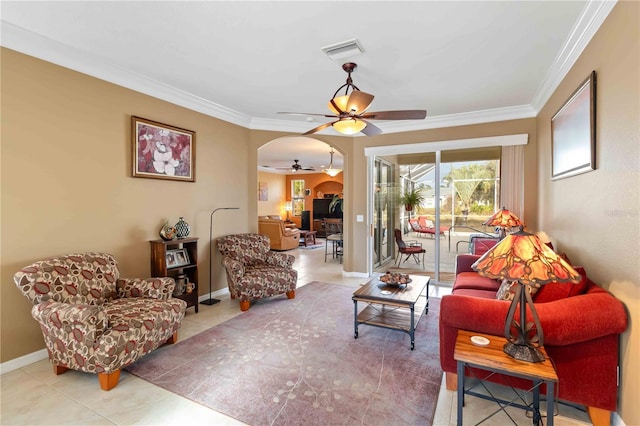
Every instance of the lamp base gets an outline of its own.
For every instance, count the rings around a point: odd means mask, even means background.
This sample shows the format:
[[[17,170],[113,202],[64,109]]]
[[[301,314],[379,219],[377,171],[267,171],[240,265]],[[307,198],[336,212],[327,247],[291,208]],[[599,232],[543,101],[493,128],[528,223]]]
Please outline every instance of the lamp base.
[[[534,347],[525,345],[519,345],[509,342],[504,345],[503,350],[505,353],[513,358],[523,361],[535,363],[536,362],[543,362],[545,359],[545,357],[541,351]]]
[[[202,301],[200,304],[209,305],[213,305],[221,301],[217,299],[210,298],[210,299]]]

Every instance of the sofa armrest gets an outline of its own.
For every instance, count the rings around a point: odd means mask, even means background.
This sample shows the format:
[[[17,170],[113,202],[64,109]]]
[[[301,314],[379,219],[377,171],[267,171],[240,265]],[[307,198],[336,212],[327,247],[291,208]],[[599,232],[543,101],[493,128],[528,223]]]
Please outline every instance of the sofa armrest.
[[[82,340],[92,343],[101,335],[108,325],[107,317],[101,305],[75,304],[49,301],[33,306],[31,313],[34,319],[36,319],[45,333],[50,336],[72,335],[75,340]]]
[[[118,298],[145,297],[153,298],[162,300],[166,300],[170,298],[175,287],[175,282],[173,278],[169,277],[158,277],[156,278],[148,278],[144,279],[140,278],[124,278],[118,279],[116,283]]]
[[[455,267],[455,273],[456,275],[462,272],[475,272],[471,267],[473,263],[481,257],[477,255],[467,254],[460,254],[456,256]]]
[[[266,262],[269,264],[286,268],[291,268],[296,258],[292,255],[284,253],[269,251],[266,257]]]
[[[622,334],[627,328],[628,318],[624,305],[607,291],[597,293],[589,293],[562,299],[552,302],[535,304],[536,310],[540,319],[544,335],[544,345],[562,346],[591,340],[610,335]]]

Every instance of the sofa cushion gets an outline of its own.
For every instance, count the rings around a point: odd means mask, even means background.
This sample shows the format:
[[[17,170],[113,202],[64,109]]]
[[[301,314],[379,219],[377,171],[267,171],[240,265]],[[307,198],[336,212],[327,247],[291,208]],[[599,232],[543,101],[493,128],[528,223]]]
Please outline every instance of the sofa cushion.
[[[453,288],[454,290],[461,289],[474,289],[492,291],[494,292],[494,296],[500,285],[499,281],[486,277],[481,276],[476,272],[459,272],[456,276]]]
[[[495,290],[483,290],[467,288],[459,288],[461,289],[453,290],[453,294],[457,295],[477,297],[477,298],[494,299],[496,294]]]

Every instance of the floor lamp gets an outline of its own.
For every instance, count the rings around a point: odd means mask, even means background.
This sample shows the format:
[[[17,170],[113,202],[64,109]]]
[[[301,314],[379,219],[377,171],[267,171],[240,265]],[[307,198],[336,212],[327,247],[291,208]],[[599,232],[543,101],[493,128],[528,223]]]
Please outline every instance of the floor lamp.
[[[237,210],[240,208],[234,207],[230,208],[218,208],[213,210],[210,217],[210,237],[209,252],[210,268],[209,291],[209,299],[199,303],[206,305],[212,305],[221,301],[217,299],[213,299],[211,296],[212,292],[213,268],[213,249],[212,251],[213,244],[212,231],[213,221],[213,217],[215,213],[219,210]]]

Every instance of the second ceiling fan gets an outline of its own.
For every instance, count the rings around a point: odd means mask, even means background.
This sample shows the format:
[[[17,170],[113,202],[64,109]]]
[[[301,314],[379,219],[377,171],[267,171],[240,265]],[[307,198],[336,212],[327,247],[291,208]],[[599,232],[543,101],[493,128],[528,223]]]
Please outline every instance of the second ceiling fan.
[[[279,114],[306,115],[320,116],[338,119],[331,122],[323,124],[304,133],[304,135],[312,134],[330,127],[343,134],[352,135],[361,132],[368,136],[381,134],[382,130],[367,120],[402,120],[425,119],[427,110],[401,110],[370,112],[366,112],[375,96],[361,91],[353,83],[351,74],[358,65],[349,61],[342,66],[343,70],[348,73],[347,82],[337,89],[328,105],[333,114],[298,113],[294,112],[279,112]],[[344,95],[338,96],[341,89],[345,89]]]

